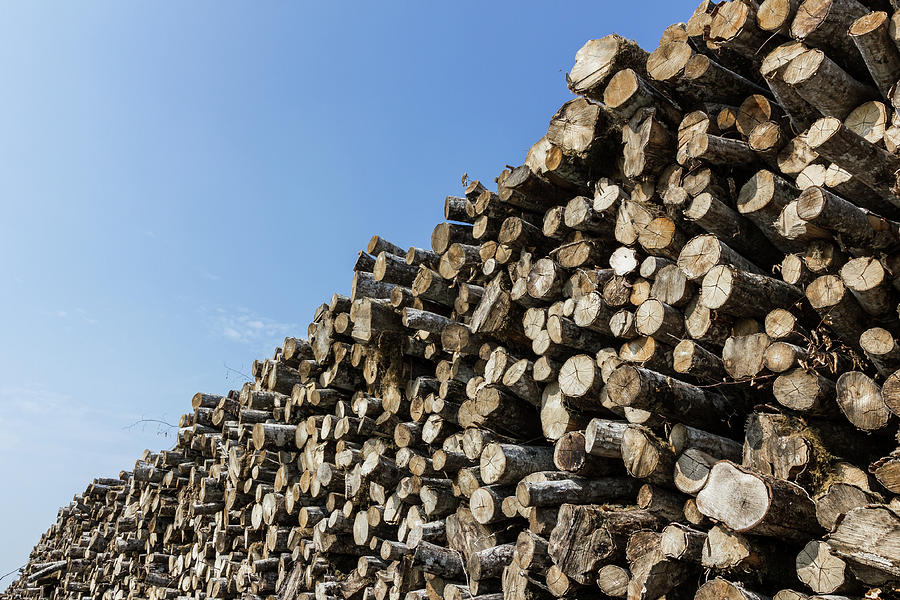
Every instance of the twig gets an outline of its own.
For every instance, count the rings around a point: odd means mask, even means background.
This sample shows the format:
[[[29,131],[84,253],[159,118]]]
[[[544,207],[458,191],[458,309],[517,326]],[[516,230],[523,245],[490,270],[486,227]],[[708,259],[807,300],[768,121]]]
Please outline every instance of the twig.
[[[163,420],[157,419],[141,419],[128,425],[122,427],[122,429],[131,429],[140,424],[147,423],[154,423],[166,426],[170,428],[178,428],[179,426],[167,422]]]
[[[15,569],[4,575],[0,576],[0,581],[1,581],[5,578],[15,573],[20,572],[28,565],[26,564],[27,565],[23,565],[20,567]]]

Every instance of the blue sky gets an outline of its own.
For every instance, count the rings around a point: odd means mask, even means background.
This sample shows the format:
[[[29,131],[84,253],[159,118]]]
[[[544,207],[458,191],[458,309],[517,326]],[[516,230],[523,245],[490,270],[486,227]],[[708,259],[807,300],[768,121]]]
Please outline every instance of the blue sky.
[[[0,543],[0,575],[21,565],[58,510],[93,478],[131,468],[143,448],[167,448],[174,442],[157,426],[126,427],[142,417],[176,422],[195,391],[223,392],[240,386],[251,360],[269,354],[286,334],[303,335],[315,307],[336,291],[348,293],[356,253],[376,233],[402,246],[427,246],[432,227],[442,219],[443,196],[460,193],[462,173],[489,182],[507,164],[521,164],[530,145],[543,135],[551,115],[570,97],[563,78],[585,40],[616,31],[653,50],[665,25],[688,18],[697,2],[646,0],[633,4],[597,0],[549,5],[544,2],[242,3],[238,2],[142,3],[96,2],[7,4],[0,25],[0,270],[4,287],[0,300],[0,502],[4,545]]]

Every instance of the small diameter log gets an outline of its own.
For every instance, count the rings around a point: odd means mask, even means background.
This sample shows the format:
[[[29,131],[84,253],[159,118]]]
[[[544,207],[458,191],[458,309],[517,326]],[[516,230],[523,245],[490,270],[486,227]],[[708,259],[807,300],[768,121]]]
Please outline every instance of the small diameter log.
[[[785,252],[798,251],[803,248],[782,238],[776,229],[775,224],[784,208],[796,198],[797,192],[796,188],[782,177],[767,170],[760,170],[751,177],[740,189],[737,204],[738,212],[748,218],[758,227],[774,246]]]
[[[603,386],[603,381],[601,371],[593,357],[585,354],[581,354],[572,357],[565,361],[560,369],[558,381],[560,389],[565,396],[573,398],[578,398],[586,396],[593,397],[598,395]]]
[[[707,483],[697,496],[697,507],[702,514],[723,524],[733,531],[778,537],[793,540],[802,540],[817,535],[820,530],[815,515],[815,505],[804,489],[792,483],[753,472],[728,461],[719,461],[711,469]]]
[[[636,43],[617,34],[611,34],[599,39],[591,40],[579,49],[575,57],[575,64],[565,78],[570,89],[574,94],[583,95],[602,102],[604,88],[611,77],[622,69],[633,69],[643,76],[646,72],[646,61],[648,53]]]
[[[887,275],[880,261],[871,257],[860,257],[849,260],[841,269],[840,273],[841,279],[858,301],[860,305],[868,314],[876,316],[886,314],[895,310],[897,304]]]
[[[844,285],[840,277],[833,275],[823,275],[814,280],[806,289],[806,296],[810,304],[822,317],[822,321],[847,344],[853,346],[857,344],[866,322],[866,318],[859,304]]]
[[[567,274],[556,262],[549,258],[542,258],[534,264],[527,278],[527,291],[529,296],[536,299],[547,299],[557,294],[561,291],[563,283],[567,277]]]
[[[765,352],[765,367],[774,373],[783,373],[797,366],[801,361],[806,359],[808,355],[808,351],[806,349],[784,341],[776,341],[769,345]]]
[[[761,269],[752,263],[725,243],[718,237],[712,234],[703,234],[693,238],[686,243],[679,254],[677,261],[678,266],[687,277],[692,280],[700,280],[714,267],[718,265],[729,265],[745,271],[762,274]]]
[[[581,328],[572,320],[562,316],[553,314],[547,318],[547,332],[552,342],[569,348],[591,351],[595,348],[605,346],[609,338],[591,330]]]
[[[632,476],[660,486],[671,487],[673,478],[674,467],[676,458],[670,446],[646,428],[636,425],[630,425],[623,434],[622,451],[622,457],[627,473]]]
[[[514,494],[514,488],[503,485],[487,486],[478,487],[471,495],[469,505],[472,515],[477,522],[485,525],[509,519],[503,512],[502,507],[503,499]]]
[[[867,375],[858,371],[850,371],[842,374],[838,379],[836,387],[837,402],[842,412],[855,427],[864,431],[873,431],[883,428],[889,421],[892,414],[885,403],[880,386]]]
[[[673,369],[678,373],[690,375],[709,382],[723,381],[726,375],[721,359],[717,356],[704,348],[694,340],[684,339],[677,344],[673,350]]]
[[[764,368],[766,351],[771,341],[766,333],[756,333],[751,335],[737,336],[730,336],[726,341],[722,351],[722,362],[725,370],[733,379],[751,378],[756,377]]]
[[[798,216],[815,225],[837,233],[841,241],[849,248],[884,248],[896,243],[895,235],[889,228],[888,223],[870,215],[866,211],[820,187],[810,187],[803,191],[799,197],[796,206]]]
[[[272,423],[256,423],[253,427],[252,439],[254,447],[259,451],[266,447],[275,448],[282,448],[294,446],[297,426],[284,424]]]
[[[521,446],[510,444],[490,443],[482,452],[480,459],[480,470],[483,481],[487,484],[511,484],[516,482],[526,475],[533,472],[553,469],[553,448],[536,446]]]
[[[605,475],[614,474],[619,470],[619,462],[615,460],[608,460],[589,454],[586,450],[585,434],[581,431],[569,431],[558,438],[554,445],[553,461],[557,469],[581,476]]]
[[[504,568],[512,562],[515,544],[504,544],[481,550],[469,555],[466,561],[466,569],[468,576],[475,580],[480,580],[498,577],[502,574]]]
[[[421,540],[413,552],[412,563],[423,571],[434,574],[442,578],[454,580],[463,576],[463,564],[459,552]]]
[[[709,473],[717,458],[695,448],[689,448],[678,456],[675,463],[673,481],[676,488],[685,494],[696,495],[706,485]]]
[[[604,302],[602,295],[596,292],[591,292],[579,298],[576,302],[572,317],[575,324],[580,327],[605,335],[613,335],[609,323],[614,312]]]
[[[656,299],[649,299],[642,303],[635,312],[634,321],[635,330],[642,336],[652,336],[662,341],[678,340],[683,336],[684,328],[684,318],[681,311]]]
[[[547,552],[548,546],[548,541],[544,538],[528,530],[523,530],[519,535],[516,541],[515,552],[516,557],[521,567],[537,573],[545,572],[553,564]]]
[[[885,389],[891,376],[900,366],[900,347],[891,333],[885,329],[878,327],[873,327],[863,332],[860,337],[859,343],[866,355],[882,376],[887,377],[885,384]],[[890,409],[892,404],[888,400],[888,394],[886,389],[882,391]]]
[[[624,365],[617,368],[610,376],[607,383],[607,391],[610,399],[616,406],[635,408],[651,412],[678,421],[684,422],[709,431],[721,431],[730,427],[729,420],[735,415],[736,407],[733,402],[718,394],[637,366]]]
[[[695,448],[718,458],[736,461],[741,459],[742,451],[742,445],[736,441],[679,423],[672,426],[668,436],[669,444],[678,455],[690,448]]]
[[[848,590],[852,581],[846,562],[833,554],[828,543],[818,540],[811,540],[797,555],[795,562],[797,577],[814,592],[818,594],[833,594]]]
[[[621,458],[621,448],[623,436],[627,426],[626,422],[595,418],[590,421],[585,430],[585,451],[592,456],[611,458]]]
[[[665,555],[674,559],[697,563],[701,561],[701,556],[707,537],[707,533],[679,523],[673,523],[666,526],[661,533],[660,542],[660,551]]]
[[[825,493],[816,498],[816,515],[820,525],[828,531],[833,531],[840,519],[854,508],[878,502],[878,497],[871,492],[847,483],[833,483]]]
[[[858,18],[851,26],[848,33],[859,51],[874,82],[884,98],[890,98],[890,90],[900,77],[900,51],[890,33],[890,20],[887,13],[883,11],[876,11]]]
[[[701,298],[698,294],[688,304],[685,308],[685,330],[690,337],[710,347],[722,347],[731,333],[733,322],[728,316],[711,310],[702,304]]]
[[[794,286],[770,277],[736,269],[726,265],[718,265],[710,270],[703,278],[701,301],[707,308],[737,315],[745,316],[749,315],[762,317],[774,308],[791,306],[802,297],[802,292]]]
[[[573,504],[604,504],[633,502],[641,484],[634,479],[626,477],[608,477],[588,478],[572,476],[566,479],[533,482],[523,481],[516,486],[516,497],[520,505],[524,507],[557,506],[567,502]]]
[[[598,572],[596,579],[596,583],[602,592],[608,596],[614,598],[625,598],[627,594],[630,577],[628,570],[620,566],[611,564],[602,566]]]
[[[892,205],[896,206],[900,201],[894,196],[891,188],[895,181],[895,173],[900,167],[900,158],[891,154],[852,131],[841,123],[840,117],[825,117],[813,123],[807,136],[807,142],[812,150],[843,168],[857,179],[871,188]],[[885,204],[883,200],[862,207],[878,212]],[[873,195],[872,200],[877,200],[877,196]]]
[[[783,81],[790,86],[805,100],[826,116],[844,119],[853,109],[867,101],[878,97],[877,91],[855,79],[818,49],[812,48],[795,58],[784,68]]]
[[[791,570],[790,562],[779,552],[782,542],[759,537],[750,537],[730,531],[718,525],[710,529],[700,562],[703,567],[736,574],[758,572],[766,572],[766,578],[774,581],[793,580],[794,574]]]

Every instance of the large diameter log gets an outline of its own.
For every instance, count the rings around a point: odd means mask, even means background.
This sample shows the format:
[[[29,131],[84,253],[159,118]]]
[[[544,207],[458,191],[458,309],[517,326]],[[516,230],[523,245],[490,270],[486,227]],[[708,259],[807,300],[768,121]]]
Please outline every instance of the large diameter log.
[[[719,432],[731,428],[735,424],[729,422],[740,412],[734,402],[715,392],[686,383],[637,366],[624,365],[617,368],[610,376],[607,383],[607,390],[610,400],[617,406],[634,408],[648,411],[710,431]]]
[[[553,561],[568,577],[584,585],[588,585],[601,565],[623,559],[628,538],[632,533],[645,529],[656,530],[664,523],[659,517],[640,509],[624,510],[591,505],[581,505],[563,504],[559,510],[557,524],[550,535],[548,551]]]
[[[900,515],[887,506],[872,505],[851,510],[838,525],[835,531],[828,536],[828,542],[834,554],[846,560],[853,566],[857,567],[856,574],[865,582],[876,586],[887,580],[895,580],[900,578]]]
[[[648,53],[636,43],[617,34],[612,34],[602,38],[588,41],[576,53],[574,66],[566,76],[568,86],[573,93],[586,96],[598,101],[602,101],[605,87],[611,77],[622,69],[633,69],[641,75],[646,73],[646,61]]]
[[[712,466],[706,486],[697,495],[697,507],[702,514],[723,524],[733,531],[779,537],[795,540],[807,539],[819,533],[820,528],[815,517],[815,504],[804,489],[792,483],[756,473],[728,461],[721,461]]]

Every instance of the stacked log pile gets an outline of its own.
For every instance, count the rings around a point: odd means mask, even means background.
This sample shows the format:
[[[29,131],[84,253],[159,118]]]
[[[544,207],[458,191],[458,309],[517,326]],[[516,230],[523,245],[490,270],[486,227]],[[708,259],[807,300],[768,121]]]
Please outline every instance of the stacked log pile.
[[[579,51],[566,80],[577,97],[560,108],[521,166],[506,168],[490,187],[474,180],[444,203],[445,221],[434,228],[430,248],[403,249],[376,235],[357,259],[350,297],[335,295],[317,310],[306,339],[287,338],[272,358],[253,363],[254,381],[224,396],[196,394],[172,450],[148,453],[117,479],[98,479],[63,509],[5,598],[403,600],[538,600],[564,598],[791,600],[890,596],[900,578],[900,360],[898,306],[900,298],[900,15],[888,0],[704,0],[686,23],[669,26],[652,53],[615,34],[589,42]]]

